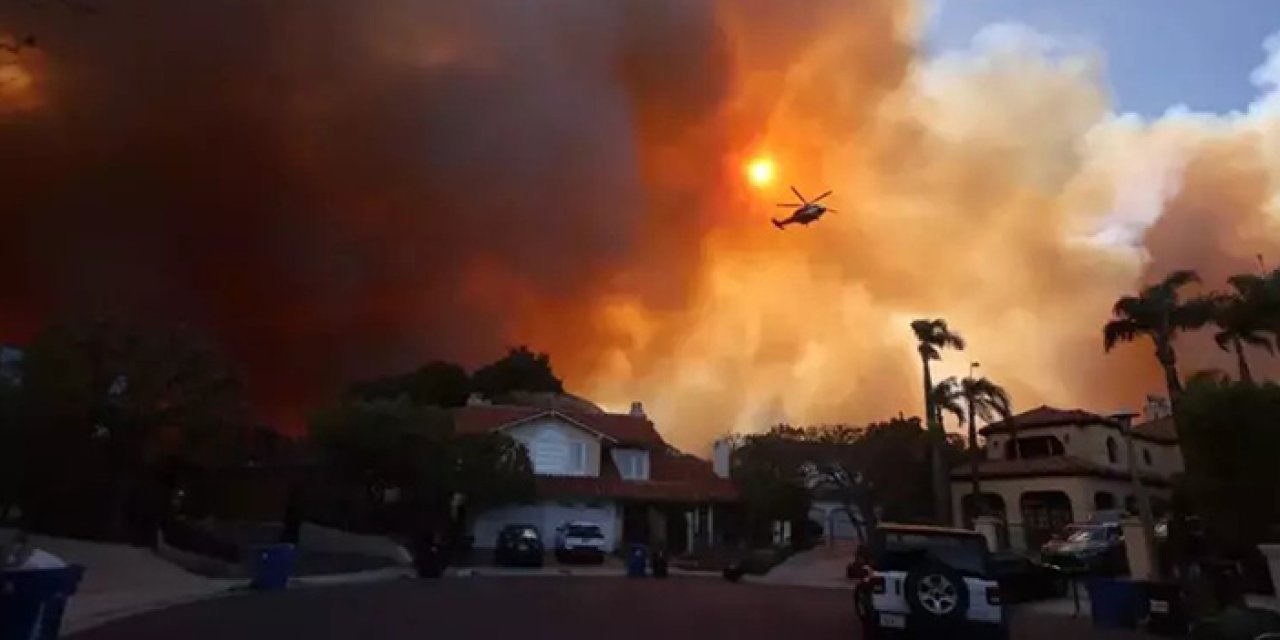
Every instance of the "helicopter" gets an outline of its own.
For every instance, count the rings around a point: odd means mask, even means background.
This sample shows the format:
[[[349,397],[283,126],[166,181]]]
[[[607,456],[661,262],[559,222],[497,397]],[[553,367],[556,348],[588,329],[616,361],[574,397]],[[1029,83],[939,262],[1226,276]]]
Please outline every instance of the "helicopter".
[[[795,209],[791,216],[782,220],[772,219],[773,224],[780,229],[784,229],[787,225],[796,223],[807,225],[817,220],[827,212],[836,210],[823,205],[818,202],[831,194],[830,190],[811,200],[807,199],[792,185],[790,190],[800,199],[802,204],[786,203],[781,203],[776,206]]]

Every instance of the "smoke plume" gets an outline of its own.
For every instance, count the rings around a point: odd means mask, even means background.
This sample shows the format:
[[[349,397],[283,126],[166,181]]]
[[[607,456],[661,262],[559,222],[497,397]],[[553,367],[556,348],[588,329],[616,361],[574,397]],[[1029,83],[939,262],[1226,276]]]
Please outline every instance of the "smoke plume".
[[[1106,410],[1138,404],[1162,383],[1148,344],[1102,353],[1101,329],[1114,299],[1174,268],[1198,268],[1211,286],[1266,259],[1280,260],[1276,176],[1280,168],[1280,53],[1258,71],[1259,100],[1248,112],[1223,116],[1175,111],[1153,121],[1112,113],[1097,53],[1061,50],[1047,37],[1008,25],[987,30],[965,51],[927,60],[917,52],[919,11],[907,0],[814,1],[801,10],[769,0],[372,1],[356,5],[329,0],[175,2],[119,0],[90,16],[13,3],[0,10],[0,35],[39,34],[40,48],[0,57],[0,157],[8,177],[0,208],[0,333],[19,341],[52,317],[103,313],[185,322],[208,332],[240,363],[264,419],[295,429],[303,412],[356,378],[405,369],[437,356],[475,365],[520,342],[548,352],[571,389],[612,406],[641,399],[672,443],[695,449],[729,429],[759,429],[770,420],[860,422],[918,410],[921,382],[908,324],[915,317],[945,317],[970,340],[968,352],[949,355],[935,375],[965,373],[970,362],[1009,388],[1020,409],[1043,403]],[[833,212],[811,227],[772,228],[790,183],[810,196],[831,188]],[[1230,363],[1201,337],[1181,341],[1184,370]],[[744,181],[742,166],[760,154],[777,162],[778,182],[760,189]],[[1258,352],[1257,368],[1277,370]]]

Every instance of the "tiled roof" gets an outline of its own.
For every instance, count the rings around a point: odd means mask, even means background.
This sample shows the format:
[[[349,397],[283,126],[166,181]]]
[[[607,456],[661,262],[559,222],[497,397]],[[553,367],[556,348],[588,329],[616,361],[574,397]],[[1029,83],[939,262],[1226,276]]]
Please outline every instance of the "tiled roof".
[[[1038,427],[1100,425],[1120,430],[1119,424],[1111,417],[1079,409],[1060,409],[1043,405],[1034,409],[1015,415],[1011,419],[992,423],[978,430],[983,435],[1010,433]],[[1178,442],[1171,417],[1167,417],[1133,426],[1134,437],[1164,444],[1172,444]]]
[[[483,433],[499,429],[542,416],[557,416],[614,442],[636,446],[663,447],[665,443],[651,421],[644,417],[625,414],[589,413],[567,410],[505,405],[471,405],[454,409],[455,427],[459,433]]]
[[[646,481],[626,480],[621,477],[609,456],[602,456],[600,477],[539,476],[536,480],[539,494],[549,497],[602,498],[639,500],[662,502],[726,502],[738,500],[738,494],[732,482],[715,474],[710,463],[689,455],[655,451],[651,453],[650,468],[651,479]]]
[[[1072,456],[1053,456],[1049,457],[991,460],[984,460],[979,465],[978,474],[980,479],[1017,478],[1032,477],[1093,476],[1127,480],[1130,476],[1126,470],[1115,469]],[[966,480],[971,477],[969,463],[954,467],[950,475],[953,480]],[[1168,479],[1149,474],[1142,474],[1144,479],[1151,483],[1166,484]]]
[[[1167,416],[1133,426],[1134,435],[1140,437],[1159,442],[1170,443],[1176,443],[1178,440],[1176,429],[1172,416]]]
[[[992,423],[980,430],[983,435],[990,433],[1004,433],[1030,427],[1037,427],[1102,423],[1109,422],[1109,418],[1090,412],[1078,409],[1060,409],[1043,405],[1034,409],[1015,415],[1009,420]]]

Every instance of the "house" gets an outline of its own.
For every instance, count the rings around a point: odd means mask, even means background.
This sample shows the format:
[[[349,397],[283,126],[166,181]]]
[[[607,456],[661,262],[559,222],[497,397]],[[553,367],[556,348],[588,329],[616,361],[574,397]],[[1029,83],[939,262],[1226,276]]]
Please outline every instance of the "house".
[[[1120,417],[1107,416],[1079,409],[1064,409],[1042,406],[979,429],[985,440],[985,457],[978,466],[980,486],[988,512],[1005,520],[1010,544],[1016,548],[1036,549],[1067,523],[1086,520],[1104,512],[1122,509],[1135,514],[1138,508],[1130,471],[1128,451]],[[1171,477],[1182,470],[1183,462],[1171,416],[1149,413],[1146,421],[1132,427],[1138,473],[1156,511],[1161,511],[1171,495]],[[967,525],[974,515],[970,467],[967,463],[954,469],[951,475],[953,509],[958,525]]]
[[[478,548],[493,548],[500,528],[508,524],[534,524],[549,538],[557,527],[568,521],[591,521],[601,525],[608,548],[615,549],[630,543],[658,544],[674,551],[690,551],[701,545],[714,546],[723,539],[725,517],[739,498],[729,477],[716,474],[711,462],[677,451],[666,443],[637,401],[626,414],[608,413],[583,401],[551,401],[518,405],[496,405],[474,397],[455,411],[455,425],[460,433],[502,432],[525,445],[534,469],[537,495],[535,503],[500,507],[468,515],[470,531]]]

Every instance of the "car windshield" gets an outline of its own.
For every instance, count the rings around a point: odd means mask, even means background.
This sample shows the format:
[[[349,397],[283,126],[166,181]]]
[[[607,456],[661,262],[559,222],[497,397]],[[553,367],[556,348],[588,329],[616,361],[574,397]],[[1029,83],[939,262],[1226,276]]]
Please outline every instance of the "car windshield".
[[[960,572],[976,575],[985,575],[988,571],[987,563],[986,542],[981,536],[945,535],[925,533],[889,531],[884,534],[883,543],[882,570],[907,570],[919,560],[920,556],[929,555]]]
[[[567,537],[582,538],[603,538],[603,535],[599,527],[595,525],[569,525],[566,532]]]
[[[512,537],[528,539],[538,539],[538,530],[531,525],[518,525],[516,526],[508,526],[504,531],[505,534]]]
[[[1065,540],[1068,542],[1074,543],[1093,542],[1104,542],[1107,538],[1107,533],[1105,528],[1101,527],[1080,527],[1072,530]]]

